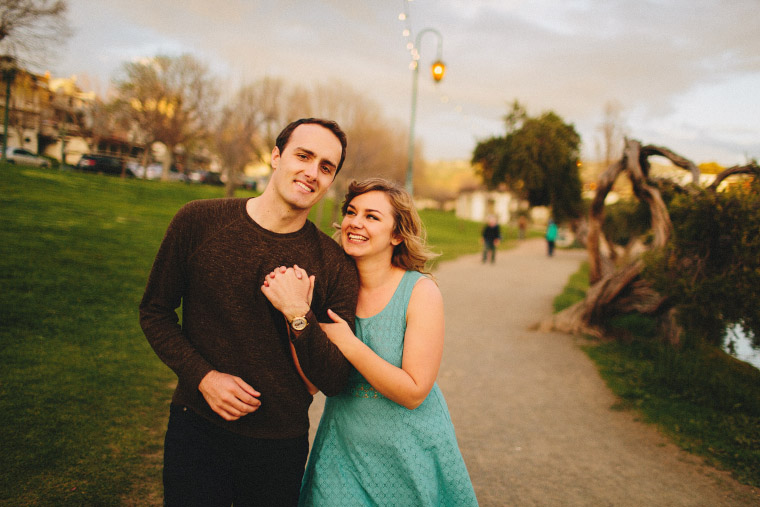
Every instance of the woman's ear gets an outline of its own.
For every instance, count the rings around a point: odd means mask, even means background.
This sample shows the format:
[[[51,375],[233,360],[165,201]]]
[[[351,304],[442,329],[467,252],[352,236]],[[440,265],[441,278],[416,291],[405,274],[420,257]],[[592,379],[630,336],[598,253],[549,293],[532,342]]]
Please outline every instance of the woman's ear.
[[[403,241],[403,239],[401,237],[394,234],[391,239],[391,244],[394,246],[396,246],[402,243]]]

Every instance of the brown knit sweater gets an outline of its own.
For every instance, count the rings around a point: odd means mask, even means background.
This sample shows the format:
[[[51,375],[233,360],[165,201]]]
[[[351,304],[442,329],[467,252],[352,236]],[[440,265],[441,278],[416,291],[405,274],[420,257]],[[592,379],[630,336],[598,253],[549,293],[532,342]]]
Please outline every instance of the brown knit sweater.
[[[246,212],[246,199],[213,199],[190,202],[180,209],[169,226],[154,262],[140,308],[140,322],[147,339],[157,354],[179,377],[172,402],[189,407],[205,418],[235,433],[258,438],[290,438],[303,435],[309,430],[308,408],[312,400],[295,367],[290,353],[285,318],[267,300],[260,289],[266,275],[278,266],[298,265],[316,277],[312,309],[319,321],[330,322],[325,310],[332,309],[353,325],[358,291],[358,277],[354,263],[334,241],[309,222],[299,231],[286,234],[273,233],[257,225]],[[317,325],[309,325],[294,341],[300,364],[307,377],[328,396],[340,393],[352,367]],[[232,422],[225,421],[211,410],[198,389],[199,382],[212,369],[238,376],[260,392],[261,407],[256,411]],[[182,303],[182,322],[180,326],[176,310]]]

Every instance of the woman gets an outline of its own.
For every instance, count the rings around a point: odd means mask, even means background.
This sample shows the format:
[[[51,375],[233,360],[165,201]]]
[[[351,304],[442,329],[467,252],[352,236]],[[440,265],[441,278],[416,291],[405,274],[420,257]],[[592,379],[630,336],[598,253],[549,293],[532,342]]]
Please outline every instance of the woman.
[[[356,334],[336,313],[328,312],[334,323],[321,324],[329,338],[355,367],[346,389],[340,395],[328,398],[311,452],[302,485],[300,505],[454,505],[459,506],[478,505],[472,485],[458,446],[445,400],[435,381],[442,357],[444,332],[443,302],[437,284],[425,274],[425,263],[434,256],[425,248],[422,225],[409,194],[396,184],[378,177],[350,185],[343,207],[340,241],[346,253],[355,259],[360,277],[360,288],[356,314]],[[277,275],[272,273],[266,283],[277,284]]]

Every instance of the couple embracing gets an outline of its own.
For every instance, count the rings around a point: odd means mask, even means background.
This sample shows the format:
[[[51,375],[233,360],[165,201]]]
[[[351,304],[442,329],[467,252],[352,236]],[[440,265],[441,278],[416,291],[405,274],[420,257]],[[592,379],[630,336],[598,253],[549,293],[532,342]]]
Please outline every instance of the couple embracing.
[[[259,197],[248,199],[217,199],[189,202],[173,218],[157,254],[140,307],[140,323],[157,356],[178,375],[164,446],[164,503],[169,506],[320,505],[477,505],[475,495],[456,440],[446,403],[435,381],[442,357],[444,330],[443,304],[439,288],[424,270],[431,255],[425,246],[422,225],[409,194],[393,182],[375,178],[351,184],[342,207],[343,216],[337,244],[306,219],[312,206],[324,196],[344,162],[347,138],[335,122],[311,118],[290,123],[280,134],[272,151],[270,183]],[[317,389],[328,397],[311,454],[308,447],[308,408]],[[182,306],[182,324],[175,310]]]

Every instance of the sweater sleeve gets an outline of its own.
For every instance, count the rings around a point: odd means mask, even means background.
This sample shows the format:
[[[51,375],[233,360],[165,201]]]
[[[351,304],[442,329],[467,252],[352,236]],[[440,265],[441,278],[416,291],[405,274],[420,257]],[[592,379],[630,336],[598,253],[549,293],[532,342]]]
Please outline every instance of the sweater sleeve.
[[[300,365],[306,377],[327,396],[332,396],[341,392],[344,388],[352,367],[336,346],[330,341],[316,322],[310,325],[292,341],[298,357]],[[358,296],[358,274],[352,261],[343,255],[336,263],[337,269],[334,270],[334,281],[330,285],[324,307],[312,310],[327,323],[326,309],[331,309],[348,322],[353,331],[355,324],[355,313]]]
[[[143,297],[139,307],[141,327],[148,341],[160,359],[177,374],[180,381],[190,386],[198,386],[203,377],[214,368],[198,352],[182,331],[176,310],[180,306],[186,286],[186,260],[190,255],[192,224],[192,203],[183,207],[175,216],[169,226],[154,261]]]

